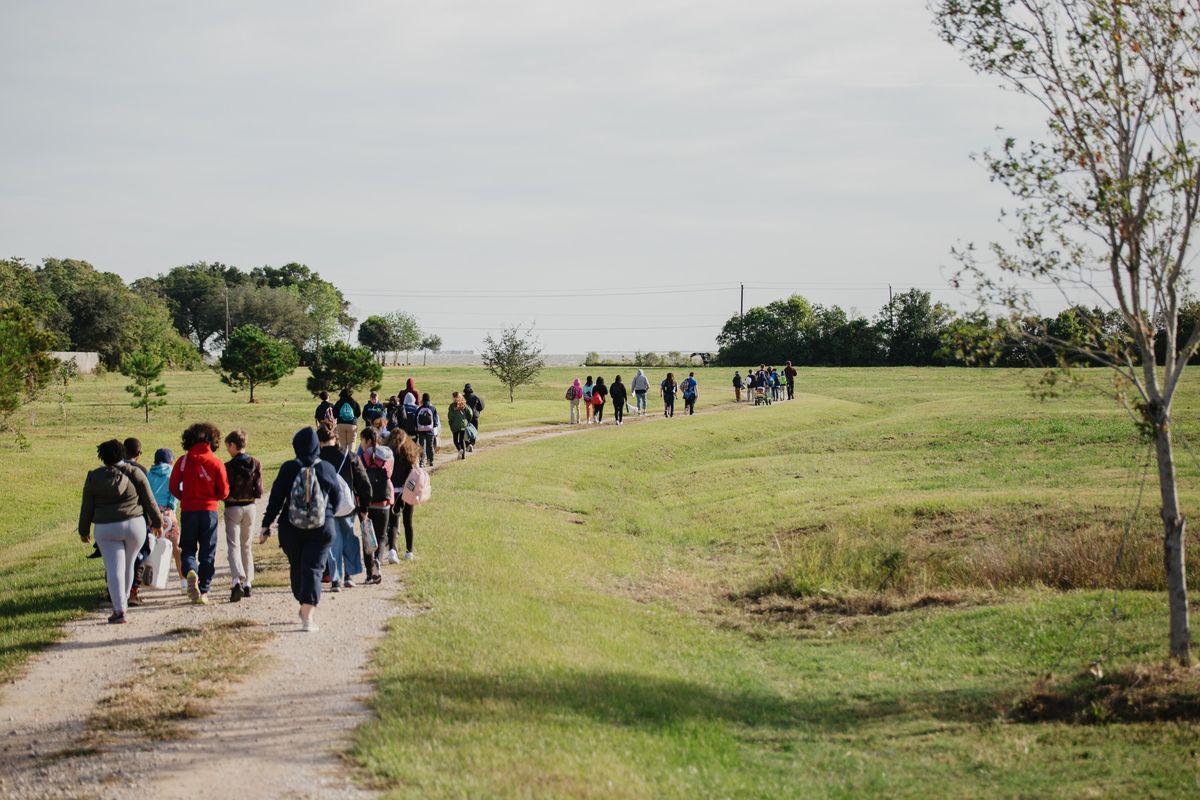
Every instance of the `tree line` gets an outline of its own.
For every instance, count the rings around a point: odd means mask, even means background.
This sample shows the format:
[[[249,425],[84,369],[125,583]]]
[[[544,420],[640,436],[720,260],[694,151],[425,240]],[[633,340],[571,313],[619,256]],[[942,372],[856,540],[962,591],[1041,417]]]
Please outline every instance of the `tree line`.
[[[934,303],[929,292],[913,288],[893,296],[873,318],[853,317],[837,305],[823,306],[796,295],[751,309],[726,321],[718,337],[718,363],[727,366],[792,363],[813,366],[992,366],[1033,368],[1104,363],[1103,355],[1124,349],[1132,336],[1119,311],[1074,305],[1053,316],[1021,315],[990,317],[983,312],[959,315],[943,303]],[[1200,302],[1189,302],[1180,310],[1179,329],[1189,333],[1200,321]],[[1156,337],[1158,363],[1165,361],[1167,336]],[[1176,349],[1181,351],[1185,334]]]

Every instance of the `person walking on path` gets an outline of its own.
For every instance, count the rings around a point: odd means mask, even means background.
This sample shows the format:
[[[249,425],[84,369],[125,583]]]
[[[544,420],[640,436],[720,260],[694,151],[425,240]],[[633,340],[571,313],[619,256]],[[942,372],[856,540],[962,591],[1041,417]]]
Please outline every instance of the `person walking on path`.
[[[602,377],[597,377],[593,389],[593,397],[592,401],[593,409],[593,416],[596,424],[603,424],[603,415],[608,393],[608,389]]]
[[[376,419],[382,419],[385,414],[385,409],[380,400],[377,392],[371,391],[368,402],[363,406],[362,413],[362,418],[365,424],[372,425]]]
[[[623,419],[624,411],[628,398],[628,392],[619,375],[617,375],[609,389],[609,393],[613,406],[613,413],[615,424],[619,426],[623,424]]]
[[[214,454],[221,441],[220,429],[210,423],[195,423],[184,431],[181,442],[186,453],[174,465],[170,480],[170,492],[181,501],[181,526],[180,549],[189,598],[195,604],[208,604],[208,594],[215,571],[215,561],[217,545],[217,505],[228,496],[229,486],[224,464]]]
[[[224,518],[228,561],[232,585],[230,602],[233,603],[250,596],[254,577],[253,540],[257,511],[256,502],[264,493],[262,466],[259,461],[246,453],[247,437],[245,430],[231,431],[224,439],[230,458],[224,465],[229,484],[229,494],[225,501]]]
[[[107,622],[114,624],[126,623],[127,599],[133,584],[135,559],[146,538],[148,517],[152,530],[161,530],[162,518],[145,473],[124,461],[124,447],[120,441],[113,439],[98,445],[97,454],[104,465],[88,473],[83,488],[78,533],[83,544],[91,543],[93,525],[96,542],[101,550],[113,612]]]
[[[421,395],[416,388],[414,380],[409,378],[406,385],[406,389],[403,394],[401,406],[402,428],[411,436],[416,436],[416,413],[421,401]]]
[[[664,405],[664,416],[669,418],[673,417],[674,405],[678,387],[674,379],[673,373],[669,372],[664,380],[660,383],[660,393],[663,399]]]
[[[592,404],[594,385],[594,381],[593,376],[588,375],[583,386],[583,404],[585,408],[585,416],[586,420],[585,424],[593,424],[593,420],[594,410]]]
[[[583,395],[583,387],[578,377],[573,382],[568,388],[566,392],[565,397],[569,403],[570,411],[570,424],[579,424],[581,420],[579,410]]]
[[[681,391],[685,404],[685,410],[688,415],[693,415],[695,412],[695,405],[698,395],[698,384],[695,378],[694,372],[689,372],[689,376],[681,383]]]
[[[388,443],[392,451],[394,462],[392,481],[394,489],[394,499],[391,518],[389,522],[389,537],[395,540],[400,522],[403,521],[406,550],[404,560],[414,560],[414,536],[413,519],[414,507],[402,500],[403,487],[413,469],[417,469],[420,456],[419,450],[410,438],[400,431],[393,434]]]
[[[336,428],[339,444],[344,449],[352,449],[357,438],[358,422],[361,412],[359,404],[353,399],[351,390],[343,389],[340,395],[339,400],[333,407],[333,413],[336,420]]]
[[[447,417],[457,454],[460,460],[465,459],[467,454],[467,448],[469,444],[467,428],[471,424],[473,416],[464,396],[456,391],[452,393],[452,402],[448,408]]]
[[[428,393],[423,393],[422,401],[416,412],[416,425],[418,440],[423,457],[423,464],[430,468],[434,466],[437,433],[440,426],[440,419],[437,411],[432,404]]]
[[[743,379],[739,371],[735,371],[732,381],[735,394],[735,402],[741,402],[741,397],[744,386]]]
[[[784,371],[784,375],[786,378],[786,395],[788,400],[794,400],[795,380],[798,374],[797,370],[793,366],[791,361],[787,361]]]
[[[135,559],[134,570],[134,578],[127,602],[129,606],[139,606],[144,603],[139,596],[139,589],[141,585],[141,577],[144,564],[151,553],[150,537],[148,535]],[[123,443],[126,463],[139,470],[148,478],[148,470],[139,460],[143,453],[141,441],[135,437],[127,437]]]
[[[329,400],[329,393],[322,390],[319,394],[320,402],[316,408],[314,414],[315,422],[318,427],[327,421],[331,424],[335,423],[333,412],[334,405]]]
[[[180,556],[180,529],[176,512],[178,501],[170,492],[170,477],[174,460],[173,452],[168,448],[160,448],[155,452],[154,463],[148,472],[148,479],[155,501],[163,518],[161,535],[172,543],[172,554],[176,570],[181,579],[182,587],[186,592],[186,582],[183,578],[183,573]]]
[[[332,591],[354,587],[352,576],[362,572],[365,553],[363,543],[355,529],[356,518],[364,527],[371,493],[369,479],[360,459],[353,451],[343,451],[337,446],[336,434],[331,425],[323,425],[318,430],[321,458],[335,467],[339,475],[354,494],[355,513],[349,516],[335,518],[335,535],[328,562]]]
[[[381,582],[381,568],[386,556],[390,563],[398,563],[399,558],[395,548],[395,533],[389,531],[394,494],[393,477],[395,465],[392,450],[380,442],[372,429],[365,429],[362,434],[361,442],[362,460],[370,486],[367,512],[374,536],[375,546],[369,560],[367,583],[373,584]]]
[[[646,398],[650,387],[650,383],[643,370],[639,368],[631,386],[635,396],[636,402],[636,408],[638,416],[645,416],[647,408]]]
[[[479,429],[480,417],[484,409],[484,402],[480,396],[475,393],[470,383],[464,385],[463,393],[464,401],[472,413],[472,418],[471,422],[478,432]]]
[[[334,511],[341,502],[341,492],[335,468],[321,459],[317,432],[311,428],[303,428],[294,435],[292,443],[296,458],[282,465],[272,486],[263,522],[260,543],[270,537],[272,524],[279,520],[279,543],[288,558],[292,593],[300,605],[299,615],[303,631],[318,631],[314,613],[320,601],[321,582],[333,537]]]

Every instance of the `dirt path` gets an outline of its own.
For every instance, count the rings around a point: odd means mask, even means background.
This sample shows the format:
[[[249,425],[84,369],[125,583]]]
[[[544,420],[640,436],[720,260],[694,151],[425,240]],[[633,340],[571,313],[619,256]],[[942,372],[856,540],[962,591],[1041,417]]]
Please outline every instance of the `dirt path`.
[[[322,630],[308,634],[298,630],[295,601],[287,588],[257,587],[253,597],[236,604],[225,603],[230,585],[221,526],[211,606],[191,606],[180,592],[174,575],[168,590],[145,591],[146,605],[130,611],[131,625],[107,626],[107,609],[95,611],[67,625],[64,640],[30,660],[22,676],[0,688],[0,798],[109,798],[282,797],[333,800],[375,797],[375,793],[359,788],[342,755],[349,746],[351,732],[369,717],[369,657],[390,619],[419,613],[399,602],[405,572],[420,566],[420,561],[385,567],[384,584],[324,593],[317,617]],[[184,736],[165,741],[114,739],[94,750],[87,748],[87,718],[114,684],[134,673],[138,656],[170,640],[174,630],[216,620],[250,619],[274,634],[246,666],[244,677],[215,699],[213,715],[184,722]],[[493,450],[542,439],[599,429],[592,426],[563,424],[482,433],[479,451]],[[286,563],[272,544],[262,551],[274,569],[266,575],[286,583]],[[453,451],[442,450],[437,468],[453,467]],[[703,413],[723,412],[740,407],[730,403],[704,409]],[[629,417],[629,424],[644,424],[663,416]]]

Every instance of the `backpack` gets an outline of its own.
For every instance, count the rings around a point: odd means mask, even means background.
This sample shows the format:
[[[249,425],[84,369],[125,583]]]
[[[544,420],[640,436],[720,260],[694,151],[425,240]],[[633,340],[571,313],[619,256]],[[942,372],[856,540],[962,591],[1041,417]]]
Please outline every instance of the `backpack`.
[[[696,380],[689,378],[683,382],[682,389],[682,393],[685,400],[691,400],[696,398]]]
[[[332,404],[326,407],[323,418],[326,421],[333,422],[335,421]]]
[[[572,385],[566,390],[565,399],[570,400],[575,400],[575,387]]]
[[[393,489],[385,469],[380,466],[367,466],[366,471],[371,488],[370,502],[375,503],[385,502],[393,498]]]
[[[334,510],[334,516],[337,518],[343,518],[351,516],[355,510],[355,506],[354,495],[349,485],[343,477],[341,473],[347,462],[350,457],[350,451],[346,450],[341,465],[338,467],[337,480],[339,486],[340,498],[340,503]]]
[[[288,509],[288,519],[294,527],[304,530],[311,530],[323,528],[325,523],[328,500],[317,479],[315,466],[306,466],[302,464],[294,480],[289,494]]]
[[[340,406],[337,414],[339,423],[353,423],[355,419],[354,409],[349,402],[343,402]]]
[[[420,467],[413,467],[404,483],[401,498],[405,504],[413,506],[418,505],[428,500],[431,495],[431,487],[428,473]]]
[[[427,433],[434,431],[434,412],[432,408],[427,406],[422,406],[417,410],[416,417],[416,428],[418,432]]]

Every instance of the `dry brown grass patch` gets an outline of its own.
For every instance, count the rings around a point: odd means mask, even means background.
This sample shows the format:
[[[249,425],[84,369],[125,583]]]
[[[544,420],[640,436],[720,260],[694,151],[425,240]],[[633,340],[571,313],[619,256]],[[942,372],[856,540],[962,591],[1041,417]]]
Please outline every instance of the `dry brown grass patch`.
[[[1057,722],[1076,724],[1182,721],[1200,721],[1200,670],[1167,664],[1148,666],[1139,666],[1106,674],[1094,669],[1057,685],[1043,686],[1017,704],[1010,715],[1015,720],[1028,723]]]
[[[261,648],[271,635],[251,621],[242,619],[211,623],[198,628],[180,628],[168,633],[174,638],[140,658],[131,676],[117,684],[109,695],[100,701],[88,719],[88,728],[96,734],[130,734],[151,738],[177,737],[181,734],[180,722],[211,714],[212,700],[244,674],[244,665],[260,661],[246,656]]]

